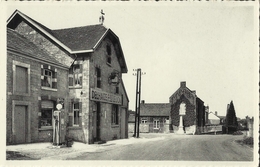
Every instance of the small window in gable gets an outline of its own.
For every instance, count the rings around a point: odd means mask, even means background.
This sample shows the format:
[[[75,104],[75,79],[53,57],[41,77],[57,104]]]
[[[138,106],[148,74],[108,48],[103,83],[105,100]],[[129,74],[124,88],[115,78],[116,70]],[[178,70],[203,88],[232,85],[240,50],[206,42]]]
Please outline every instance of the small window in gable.
[[[96,86],[97,88],[101,88],[101,69],[97,67],[96,68],[95,72],[96,82]]]
[[[42,88],[46,88],[57,89],[57,69],[51,66],[47,65],[42,65],[41,68],[41,84]]]
[[[107,63],[110,64],[111,64],[111,46],[109,45],[106,46],[107,58]]]

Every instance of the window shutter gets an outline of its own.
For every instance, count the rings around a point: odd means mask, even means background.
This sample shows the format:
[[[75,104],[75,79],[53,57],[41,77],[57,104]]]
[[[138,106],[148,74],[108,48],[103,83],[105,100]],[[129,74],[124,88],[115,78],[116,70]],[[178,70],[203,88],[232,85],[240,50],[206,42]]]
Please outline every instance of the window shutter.
[[[44,70],[42,65],[41,70],[41,86],[43,86],[44,80],[44,75],[43,74]]]
[[[80,77],[80,81],[81,87],[83,85],[82,80],[83,82],[83,66],[84,65],[80,64],[80,75],[79,73]]]
[[[82,102],[79,102],[79,127],[82,127]]]
[[[52,79],[52,88],[57,89],[57,70],[56,67],[54,72],[53,70]]]
[[[71,68],[69,70],[69,76],[68,74],[69,80],[69,86],[73,86],[73,66],[71,66]]]
[[[70,107],[69,116],[69,126],[73,126],[73,120],[74,114],[73,107],[73,103],[69,103],[69,109]]]
[[[41,128],[41,113],[42,112],[38,112],[38,128]],[[40,110],[41,111],[41,107]]]

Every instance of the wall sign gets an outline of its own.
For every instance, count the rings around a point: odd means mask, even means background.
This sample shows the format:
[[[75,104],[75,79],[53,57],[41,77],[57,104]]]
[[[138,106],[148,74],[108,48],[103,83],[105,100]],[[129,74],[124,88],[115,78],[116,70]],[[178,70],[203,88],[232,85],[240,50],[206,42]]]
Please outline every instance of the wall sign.
[[[90,95],[90,100],[104,102],[108,103],[117,104],[121,105],[122,103],[122,97],[119,95],[108,93],[100,90],[94,89],[91,88]]]

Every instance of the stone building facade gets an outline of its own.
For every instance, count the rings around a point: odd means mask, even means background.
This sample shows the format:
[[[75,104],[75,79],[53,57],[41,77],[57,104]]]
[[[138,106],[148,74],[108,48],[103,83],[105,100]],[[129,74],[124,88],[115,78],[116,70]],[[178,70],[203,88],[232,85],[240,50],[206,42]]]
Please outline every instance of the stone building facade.
[[[186,82],[180,82],[180,88],[175,91],[169,99],[169,103],[146,103],[143,99],[140,105],[140,123],[139,121],[140,126],[139,128],[140,132],[149,133],[177,133],[179,129],[180,123],[180,115],[182,115],[183,128],[184,134],[199,134],[205,131],[205,127],[208,117],[207,119],[206,109],[208,109],[208,106],[204,106],[204,102],[196,96],[196,91],[192,91],[186,87]],[[181,104],[185,104],[184,109],[185,107],[185,112],[182,114],[180,114],[180,108]],[[129,121],[132,126],[135,124],[129,119]]]
[[[184,130],[186,134],[189,133],[195,134],[195,133],[199,134],[202,132],[205,125],[205,119],[206,117],[205,112],[205,108],[204,103],[201,99],[197,97],[196,92],[197,91],[192,91],[188,88],[186,86],[186,82],[181,82],[180,84],[180,88],[169,98],[171,107],[170,114],[170,130],[174,132],[178,131],[180,129],[178,128],[180,121],[180,107],[181,103],[185,103],[186,111],[183,116],[183,122]]]
[[[170,107],[169,103],[145,103],[145,102],[143,99],[140,105],[140,132],[149,133],[168,133],[169,131],[169,115]]]
[[[30,137],[20,143],[47,141],[51,141],[53,130],[51,126],[52,118],[56,104],[61,103],[63,107],[63,129],[65,134],[74,140],[90,144],[101,140],[109,140],[121,138],[127,138],[127,120],[128,102],[129,102],[122,78],[122,73],[127,73],[127,68],[123,53],[119,39],[111,30],[100,25],[87,26],[56,30],[52,30],[46,27],[17,10],[16,10],[8,20],[7,25],[8,31],[16,35],[29,46],[31,50],[25,49],[21,43],[17,44],[17,39],[11,37],[10,33],[7,33],[8,42],[11,38],[13,41],[8,43],[7,59],[7,82],[15,82],[14,74],[8,71],[16,65],[24,67],[27,72],[28,84],[27,95],[14,95],[11,86],[7,91],[7,143],[12,144],[19,143],[12,139],[15,133],[11,129],[16,126],[15,107],[20,105],[25,106],[22,110],[26,110],[26,118],[21,124],[27,121],[32,123],[26,125],[26,133]],[[13,52],[25,52],[28,51],[27,55],[21,54],[17,54],[13,55]],[[19,103],[12,104],[13,99],[18,99]],[[43,117],[48,117],[46,121]]]

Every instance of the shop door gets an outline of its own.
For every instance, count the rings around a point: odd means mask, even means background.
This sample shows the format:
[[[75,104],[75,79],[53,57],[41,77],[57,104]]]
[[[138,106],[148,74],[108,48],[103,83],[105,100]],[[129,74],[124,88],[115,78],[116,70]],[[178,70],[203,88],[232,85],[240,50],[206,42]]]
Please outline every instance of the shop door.
[[[126,127],[126,120],[127,122],[126,117],[126,109],[125,108],[121,108],[121,138],[125,138],[126,129],[125,125]]]
[[[96,118],[97,116],[96,121],[97,119],[96,126],[96,137],[97,141],[100,141],[101,140],[100,136],[101,138],[100,133],[101,126],[100,128],[101,124],[101,111],[100,102],[97,102],[97,111]]]
[[[16,105],[15,107],[14,114],[14,125],[15,139],[15,143],[19,144],[20,143],[26,143],[27,131],[28,127],[27,125],[28,119],[27,121],[28,115],[27,110],[27,106],[20,105]]]

